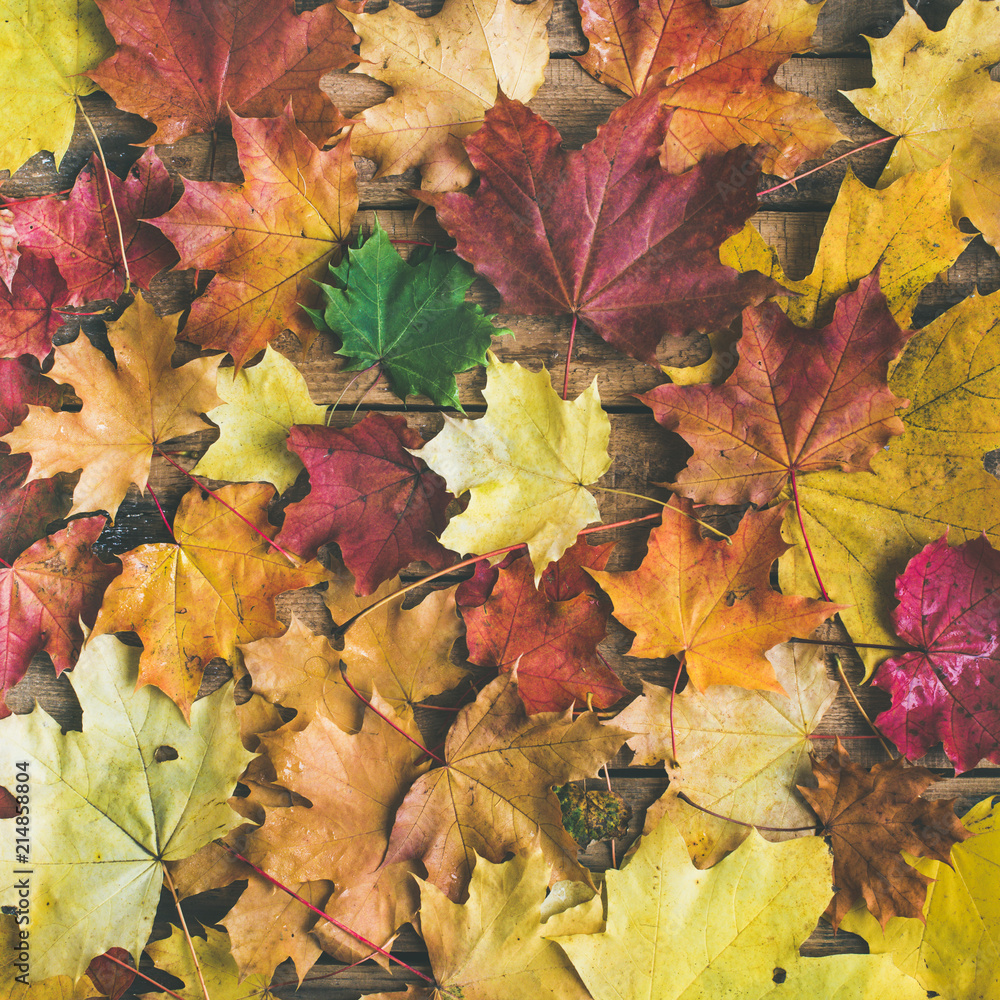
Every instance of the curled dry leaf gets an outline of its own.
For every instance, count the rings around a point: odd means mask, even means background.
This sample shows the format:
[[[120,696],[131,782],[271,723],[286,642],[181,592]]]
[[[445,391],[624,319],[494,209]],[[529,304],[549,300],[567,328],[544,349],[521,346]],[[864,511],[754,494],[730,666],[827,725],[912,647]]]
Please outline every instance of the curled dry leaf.
[[[813,758],[813,772],[819,788],[797,786],[824,824],[823,834],[830,838],[834,860],[833,881],[837,891],[827,911],[835,929],[853,904],[861,898],[883,928],[892,916],[920,917],[929,879],[903,860],[901,850],[913,857],[928,857],[950,865],[950,848],[973,835],[962,825],[953,811],[954,799],[930,801],[920,795],[939,778],[926,768],[910,766],[901,758],[875,765],[870,772],[852,762],[838,739],[836,747],[823,761]]]

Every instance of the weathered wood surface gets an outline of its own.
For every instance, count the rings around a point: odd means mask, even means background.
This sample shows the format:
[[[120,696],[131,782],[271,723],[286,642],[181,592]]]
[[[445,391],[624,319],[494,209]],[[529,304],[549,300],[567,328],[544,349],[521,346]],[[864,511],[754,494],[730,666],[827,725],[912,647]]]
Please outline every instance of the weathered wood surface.
[[[661,430],[633,396],[663,381],[659,371],[616,353],[586,331],[579,335],[570,369],[570,393],[580,393],[596,376],[604,403],[611,413],[613,466],[600,485],[666,498],[666,492],[652,484],[670,479],[686,460],[684,446]],[[814,54],[792,59],[779,73],[779,83],[815,97],[851,142],[838,144],[830,156],[881,136],[837,91],[871,85],[867,43],[859,35],[884,35],[902,11],[902,0],[829,0],[820,17]],[[829,209],[848,164],[866,183],[874,184],[892,146],[886,142],[765,196],[755,224],[779,253],[791,277],[807,274]],[[570,147],[586,142],[624,97],[593,81],[569,56],[584,52],[587,45],[573,0],[558,0],[550,25],[551,64],[533,107],[557,126]],[[351,424],[353,408],[402,410],[401,404],[383,385],[372,387],[343,371],[333,343],[322,336],[305,355],[289,334],[277,345],[299,364],[316,402],[331,403],[344,395],[333,423]],[[542,366],[561,375],[568,338],[569,319],[504,314],[498,293],[479,279],[471,295],[516,335],[495,340],[498,356],[537,369]],[[393,237],[448,241],[429,210],[414,218],[416,174],[373,181],[374,164],[360,159],[362,209],[356,225],[370,226],[376,216]],[[920,324],[977,288],[985,292],[1000,287],[1000,259],[977,238],[953,267],[924,291],[915,318]],[[124,173],[153,129],[143,119],[120,112],[100,94],[85,101],[113,170]],[[27,196],[67,189],[94,147],[90,133],[80,120],[71,150],[57,173],[50,156],[38,156],[3,188],[6,196]],[[67,726],[79,726],[79,714],[67,678],[56,679],[45,657],[38,657],[23,685],[8,699],[16,711],[29,711],[35,698]],[[631,768],[627,751],[611,763],[610,781],[634,809],[628,837],[614,845],[617,859],[642,828],[644,810],[667,786],[663,768]],[[834,734],[849,738],[853,758],[868,766],[886,756],[844,690],[821,726],[816,750],[826,753]],[[315,1000],[346,1000],[365,992],[400,988],[413,977],[367,964],[305,985],[302,991]],[[107,551],[122,552],[144,542],[170,540],[151,499],[132,494],[103,540]],[[982,797],[1000,792],[1000,770],[982,770],[955,779],[943,752],[936,750],[923,762],[947,778],[929,793],[936,797],[957,797],[960,811]],[[642,680],[670,680],[668,664],[628,657],[631,634],[614,623],[602,651],[635,691]],[[324,86],[345,113],[354,113],[383,99],[386,87],[359,74],[337,72],[327,78]],[[207,179],[211,144],[203,135],[158,150],[177,176]],[[280,599],[280,615],[286,621],[293,611],[318,631],[331,625],[318,592],[302,591]],[[154,460],[151,484],[170,516],[190,482],[163,461]],[[653,512],[653,503],[596,491],[605,523]],[[661,363],[690,364],[705,360],[705,337],[694,336],[664,343],[660,352]],[[803,948],[809,956],[864,949],[863,942],[849,934],[834,935],[823,925]],[[643,556],[646,529],[641,526],[623,530],[612,568],[633,568]],[[157,283],[161,309],[175,311],[187,305],[189,278],[169,275]],[[233,141],[221,136],[215,153],[214,180],[240,180]],[[441,414],[423,400],[413,400],[407,411],[410,423],[427,437],[441,427]],[[471,416],[482,412],[482,370],[459,376],[460,398]],[[189,469],[217,434],[209,430],[180,442],[179,460]],[[415,935],[407,932],[396,945],[401,957],[426,970],[426,958]],[[887,707],[886,695],[869,687],[857,688],[864,710],[872,716]],[[583,857],[598,872],[613,864],[610,845],[593,845]],[[862,670],[848,649],[838,647],[852,682],[859,683]],[[943,0],[930,10],[931,25],[939,28],[953,2]],[[220,661],[206,678],[206,689],[223,682],[229,671]],[[439,0],[413,0],[407,5],[427,15],[439,9]],[[201,916],[216,920],[226,906],[210,900]],[[845,636],[832,624],[822,634],[835,642]],[[288,985],[295,980],[285,965],[275,980]],[[313,976],[334,970],[320,965]]]

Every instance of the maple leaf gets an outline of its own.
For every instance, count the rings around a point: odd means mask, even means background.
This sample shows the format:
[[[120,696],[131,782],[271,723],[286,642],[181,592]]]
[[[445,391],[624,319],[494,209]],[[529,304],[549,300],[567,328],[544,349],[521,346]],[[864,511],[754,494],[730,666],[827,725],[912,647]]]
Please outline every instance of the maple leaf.
[[[66,301],[67,286],[55,263],[51,260],[27,251],[20,258],[19,265],[10,282],[10,290],[0,286],[0,349],[6,357],[32,355],[42,361],[52,352],[53,336],[64,321],[56,307]]]
[[[417,732],[413,719],[413,705],[455,687],[467,676],[467,667],[450,662],[453,647],[462,634],[462,622],[456,611],[455,587],[430,592],[415,607],[404,609],[403,604],[408,594],[392,600],[354,622],[344,637],[341,661],[353,685],[366,694],[376,689],[400,717]],[[347,621],[375,602],[388,598],[403,586],[399,578],[384,583],[368,599],[360,600],[354,595],[352,582],[345,576],[330,582],[323,599],[335,621]]]
[[[941,779],[925,768],[910,766],[901,758],[875,765],[870,772],[851,761],[838,738],[836,747],[822,762],[814,757],[811,765],[819,788],[796,786],[824,823],[824,835],[830,837],[834,862],[833,878],[837,891],[827,911],[835,930],[853,904],[861,898],[883,928],[892,916],[920,917],[929,880],[903,861],[901,850],[914,857],[929,857],[950,865],[950,848],[973,835],[961,825],[953,810],[955,799],[930,801],[920,796],[931,785]]]
[[[915,978],[922,988],[958,1000],[974,1000],[995,995],[1000,986],[1000,950],[996,942],[995,928],[1000,925],[1000,904],[996,890],[996,870],[1000,860],[1000,833],[996,795],[978,802],[960,821],[974,837],[952,847],[950,866],[931,858],[913,859],[913,867],[928,880],[922,919],[900,917],[890,919],[884,929],[861,903],[845,915],[840,927],[866,938],[873,954],[890,954],[897,967]]]
[[[217,271],[206,291],[194,301],[183,331],[184,340],[231,353],[238,369],[287,327],[308,347],[317,334],[298,304],[315,305],[319,294],[313,280],[324,276],[330,258],[346,236],[358,205],[356,174],[347,137],[325,153],[316,148],[296,126],[288,108],[281,116],[263,119],[231,117],[234,138],[245,181],[241,184],[188,180],[179,202],[167,213],[149,221],[166,234],[181,254],[180,268],[202,268]]]
[[[429,1000],[433,997],[473,1000],[501,1000],[506,997],[529,997],[541,1000],[589,1000],[588,993],[561,949],[543,936],[552,929],[541,915],[547,880],[547,863],[537,844],[499,865],[479,858],[473,873],[467,902],[458,905],[432,884],[420,881],[420,929],[427,946],[437,988],[432,990],[411,986],[406,1000]],[[591,920],[600,920],[600,903],[597,899],[581,908]],[[369,1000],[402,998],[405,994],[376,994]]]
[[[775,83],[774,72],[793,54],[808,50],[822,4],[810,4],[800,0],[751,0],[728,7],[718,7],[705,0],[672,0],[668,3],[654,3],[649,0],[584,0],[580,5],[583,29],[591,42],[588,51],[576,61],[596,78],[632,96],[655,87],[663,104],[675,109],[661,154],[662,165],[674,173],[688,168],[708,153],[719,153],[743,143],[762,143],[768,148],[762,169],[786,178],[792,176],[803,161],[822,155],[833,143],[846,138],[823,114],[813,99],[784,90]]]
[[[356,577],[358,594],[369,594],[413,560],[423,560],[436,570],[453,561],[453,555],[437,539],[447,523],[446,509],[451,499],[443,479],[408,451],[423,446],[423,437],[408,427],[404,417],[372,412],[353,427],[342,429],[314,426],[292,426],[287,445],[309,471],[311,490],[303,500],[288,506],[279,542],[302,556],[314,556],[321,545],[336,542],[346,565]]]
[[[652,408],[658,423],[686,438],[695,453],[670,487],[700,503],[768,503],[797,475],[831,468],[853,473],[870,469],[870,459],[904,428],[896,413],[906,402],[893,394],[886,385],[887,367],[911,335],[897,326],[880,291],[877,272],[859,282],[858,289],[839,298],[832,323],[818,330],[805,330],[794,325],[774,302],[745,310],[738,365],[722,386],[702,385],[682,386],[662,385],[637,398]]]
[[[74,665],[84,642],[81,620],[88,629],[93,625],[107,584],[117,574],[119,566],[102,563],[91,551],[106,522],[106,518],[99,516],[70,522],[66,528],[33,544],[9,566],[0,567],[0,718],[10,714],[2,698],[24,675],[32,657],[43,649],[48,653],[58,674]]]
[[[504,95],[522,101],[530,100],[542,84],[549,51],[546,26],[553,8],[552,0],[518,3],[507,0],[447,0],[436,15],[425,18],[395,3],[375,14],[346,13],[361,37],[361,64],[352,71],[377,78],[393,88],[393,97],[359,115],[362,123],[353,127],[354,151],[379,163],[377,177],[402,173],[412,166],[422,167],[422,187],[429,191],[457,190],[469,184],[476,176],[462,147],[462,138],[478,129],[485,111]]]
[[[591,842],[608,841],[627,836],[629,822],[632,816],[632,809],[619,794],[609,790],[584,789],[577,783],[571,783],[554,789],[562,809],[564,826],[580,848],[585,850]]]
[[[560,558],[584,526],[601,518],[597,503],[585,486],[598,480],[611,466],[607,451],[611,421],[601,408],[596,379],[575,401],[560,400],[554,391],[547,371],[529,372],[516,363],[503,364],[489,351],[487,355],[486,416],[476,421],[455,419],[446,414],[442,431],[421,449],[410,451],[441,475],[454,495],[472,491],[467,509],[452,519],[440,537],[442,544],[458,552],[484,553],[526,542],[537,580],[550,562]]]
[[[579,703],[606,709],[628,693],[596,648],[606,635],[608,610],[597,596],[582,593],[568,600],[552,601],[536,588],[530,560],[519,558],[501,572],[492,593],[481,607],[464,609],[470,661],[481,666],[494,667],[506,672],[518,666],[518,689],[528,713],[563,710]]]
[[[268,984],[276,967],[288,957],[293,960],[300,984],[321,953],[321,948],[310,933],[319,917],[301,902],[253,872],[248,885],[232,908],[222,920],[230,939],[232,957],[239,971],[239,978],[242,982],[248,977],[260,977]],[[294,883],[287,887],[317,909],[323,909],[333,890],[333,882],[319,880],[314,882]],[[239,1000],[246,1000],[246,985],[239,994]]]
[[[996,625],[1000,612],[1000,555],[983,535],[951,549],[944,535],[913,557],[897,582],[896,595],[899,605],[893,612],[896,633],[915,649],[894,655],[879,668],[872,683],[892,695],[892,707],[878,716],[877,726],[911,760],[921,757],[940,740],[957,773],[971,769],[983,758],[1000,763],[1000,721],[997,716],[1000,663]]]
[[[64,304],[76,306],[95,299],[117,299],[125,289],[127,273],[133,283],[146,290],[154,275],[178,262],[177,252],[161,232],[141,219],[161,214],[168,209],[173,197],[173,182],[154,150],[149,150],[131,167],[124,182],[106,170],[95,152],[77,178],[67,200],[46,197],[7,202],[21,247],[55,262],[68,287]]]
[[[471,160],[482,176],[475,194],[417,194],[436,209],[438,220],[457,241],[456,251],[501,291],[507,309],[531,315],[573,314],[615,348],[654,365],[656,347],[665,334],[679,335],[704,326],[726,326],[744,307],[780,290],[775,282],[760,275],[742,275],[718,263],[718,247],[758,209],[755,195],[759,166],[755,154],[743,147],[705,162],[678,177],[662,170],[655,153],[670,114],[649,93],[615,110],[594,139],[578,151],[562,150],[560,133],[526,107],[499,94],[482,128],[465,142]]]
[[[616,723],[636,734],[628,740],[636,765],[649,765],[664,759],[671,786],[647,812],[647,829],[665,811],[678,828],[697,868],[709,868],[748,837],[750,827],[792,828],[808,826],[814,817],[793,790],[795,785],[810,778],[810,736],[839,693],[839,685],[827,678],[822,647],[810,647],[785,643],[767,652],[777,680],[788,695],[717,685],[699,694],[688,687],[672,699],[670,689],[643,684],[643,694],[616,717]],[[761,829],[761,834],[770,841],[783,840],[794,834]],[[686,804],[685,798],[704,808],[739,821],[734,824]]]
[[[50,479],[42,479],[23,484],[31,464],[27,456],[9,456],[0,451],[0,560],[10,563],[33,542],[44,536],[52,523],[66,516],[71,504],[71,487],[65,481],[69,478],[61,475]]]
[[[1000,483],[983,468],[983,455],[1000,443],[1000,301],[1000,293],[984,297],[974,294],[916,333],[889,375],[889,387],[895,395],[910,399],[910,406],[900,414],[906,431],[871,460],[872,473],[846,476],[838,472],[818,472],[805,477],[798,487],[799,505],[811,551],[830,598],[852,606],[841,610],[842,621],[856,641],[899,647],[889,609],[895,581],[921,547],[938,538],[948,525],[953,545],[978,536],[985,529],[992,545],[1000,547]],[[779,584],[785,593],[817,595],[816,570],[802,545],[802,529],[791,507],[782,530],[795,545],[779,559]],[[867,666],[866,679],[890,651],[862,647],[857,651]]]
[[[625,572],[588,571],[613,601],[615,618],[636,634],[629,655],[651,658],[681,655],[692,685],[700,692],[713,683],[784,693],[764,652],[794,634],[807,634],[838,611],[837,605],[777,593],[770,586],[770,566],[787,547],[779,535],[785,504],[763,511],[746,513],[729,542],[702,539],[689,502],[672,500],[661,524],[650,532],[646,556],[638,569]]]
[[[95,634],[135,630],[143,641],[139,684],[155,684],[179,705],[186,718],[197,694],[205,666],[214,656],[232,657],[238,644],[282,633],[284,626],[274,615],[275,594],[312,585],[321,582],[325,572],[316,562],[294,567],[261,536],[268,534],[267,505],[274,495],[272,487],[262,484],[224,487],[209,497],[196,485],[183,496],[172,526],[176,544],[145,544],[121,555],[123,570],[108,589],[95,625]]]
[[[279,115],[291,100],[298,124],[313,143],[322,146],[345,121],[318,87],[322,74],[357,61],[351,47],[359,40],[334,3],[298,15],[292,0],[255,0],[250,4],[236,0],[192,0],[181,5],[153,0],[138,7],[127,0],[96,0],[118,45],[116,52],[87,74],[125,110],[138,114],[157,124],[157,130],[144,144],[174,143],[189,134],[214,130],[228,119],[227,107],[241,115],[259,118]]]
[[[158,968],[182,980],[184,984],[176,991],[185,1000],[204,1000],[204,993],[201,986],[202,976],[211,1000],[246,1000],[247,996],[270,996],[270,974],[252,974],[244,981],[231,950],[229,936],[211,927],[204,927],[205,937],[192,936],[190,947],[182,928],[173,926],[170,937],[148,943],[146,953]]]
[[[591,711],[572,719],[572,712],[527,715],[517,690],[516,672],[499,676],[481,691],[475,702],[458,712],[442,753],[447,766],[430,770],[415,781],[398,809],[385,861],[414,860],[424,864],[428,880],[453,900],[463,894],[478,855],[496,863],[537,834],[553,880],[570,879],[592,885],[589,872],[576,861],[577,846],[562,825],[561,808],[551,786],[589,777],[620,748],[627,733],[612,726],[602,725]]]
[[[84,336],[58,349],[50,377],[71,384],[84,404],[79,412],[53,412],[45,407],[30,406],[27,418],[3,438],[16,453],[31,453],[32,461],[29,481],[83,468],[83,473],[74,490],[70,514],[103,509],[113,518],[131,483],[145,490],[153,451],[165,441],[202,429],[205,425],[199,414],[219,403],[214,387],[219,358],[195,359],[176,369],[170,365],[175,348],[175,323],[160,317],[141,297],[108,327],[108,339],[116,355],[114,364]]]
[[[87,976],[102,995],[108,996],[110,1000],[118,1000],[129,988],[135,980],[135,972],[114,962],[114,958],[128,966],[130,957],[124,949],[112,948],[106,953],[93,959],[87,968]]]
[[[92,958],[113,946],[125,948],[136,962],[149,935],[163,880],[162,862],[186,857],[243,821],[225,802],[250,757],[240,743],[228,685],[195,704],[188,727],[170,699],[149,687],[136,690],[137,649],[124,645],[112,636],[91,636],[75,670],[69,676],[84,713],[85,731],[62,733],[59,725],[37,707],[31,714],[10,716],[1,722],[0,758],[5,776],[15,774],[28,759],[31,791],[32,945],[30,980],[57,974],[80,978]],[[0,895],[5,904],[17,904],[14,835],[2,837]],[[173,749],[174,755],[156,755],[161,746]]]
[[[1000,86],[991,79],[989,71],[1000,58],[1000,46],[997,42],[998,13],[990,4],[967,0],[951,12],[944,30],[931,31],[917,12],[905,4],[902,16],[885,38],[869,38],[875,87],[843,92],[865,116],[898,138],[878,184],[882,187],[906,173],[937,167],[949,159],[952,179],[952,210],[956,219],[966,215],[992,246],[1000,239],[1000,185],[993,151],[1000,137],[1000,116],[996,110]]]
[[[344,261],[330,272],[336,284],[320,284],[325,303],[322,312],[308,310],[318,328],[338,335],[342,345],[337,353],[351,359],[344,371],[366,370],[377,365],[393,392],[405,402],[408,395],[424,395],[440,406],[453,406],[463,413],[454,374],[483,364],[493,336],[510,332],[495,328],[478,304],[466,302],[465,296],[475,277],[470,267],[453,254],[436,252],[436,248],[417,247],[406,262],[402,259],[376,219],[374,233],[365,241],[359,232],[359,248],[351,250]]]
[[[295,615],[284,634],[276,638],[262,638],[239,646],[244,664],[252,679],[252,690],[273,702],[296,711],[295,728],[303,728],[320,712],[348,733],[359,730],[363,705],[344,683],[339,669],[340,655],[325,636],[316,635]]]
[[[12,70],[8,73],[0,106],[0,119],[4,124],[0,132],[0,165],[13,172],[40,149],[54,151],[56,166],[60,163],[73,135],[78,98],[93,92],[98,88],[82,74],[98,64],[114,45],[94,0],[3,0],[0,21],[0,49]]]
[[[8,209],[0,208],[0,280],[9,291],[20,261],[21,255],[18,248],[18,241],[16,231],[13,224],[12,214]]]
[[[783,997],[891,996],[903,1000],[923,1000],[925,994],[913,981],[876,956],[840,955],[817,959],[799,957],[799,946],[810,935],[829,897],[830,858],[822,839],[809,836],[771,845],[753,831],[735,852],[706,872],[692,867],[682,838],[665,818],[640,844],[622,871],[607,871],[607,927],[600,933],[562,933],[551,938],[565,951],[595,1000],[617,1000],[621,997],[655,997],[659,1000],[714,1000],[725,995],[756,1000],[779,1000]]]
[[[922,288],[953,264],[972,237],[953,224],[950,211],[951,183],[947,164],[916,174],[906,174],[881,190],[866,187],[848,168],[823,231],[811,273],[800,281],[791,281],[784,275],[775,253],[763,240],[750,223],[720,248],[720,261],[741,271],[760,271],[798,294],[778,301],[793,323],[804,328],[830,322],[835,301],[878,266],[880,287],[896,322],[907,328]]]
[[[286,437],[292,424],[321,424],[325,420],[327,407],[312,403],[305,380],[294,365],[268,344],[259,364],[239,370],[227,368],[219,369],[216,389],[224,404],[205,414],[220,428],[220,438],[211,445],[191,472],[196,475],[231,481],[265,481],[271,483],[282,493],[292,485],[303,467],[301,460],[286,448]]]

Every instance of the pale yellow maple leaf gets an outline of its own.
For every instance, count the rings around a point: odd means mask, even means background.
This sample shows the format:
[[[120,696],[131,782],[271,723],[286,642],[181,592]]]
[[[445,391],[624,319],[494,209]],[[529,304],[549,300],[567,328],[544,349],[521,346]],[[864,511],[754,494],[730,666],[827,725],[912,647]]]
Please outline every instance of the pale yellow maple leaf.
[[[352,129],[353,152],[377,160],[379,176],[398,174],[413,166],[422,167],[422,188],[429,191],[459,190],[476,176],[460,140],[480,127],[486,110],[493,106],[499,88],[508,97],[527,103],[541,86],[549,52],[546,24],[552,11],[552,0],[516,3],[511,0],[447,0],[437,14],[426,19],[395,3],[375,14],[344,12],[361,38],[361,64],[353,71],[375,77],[395,89],[392,98],[360,114],[361,123]]]
[[[108,339],[115,352],[115,365],[82,334],[74,342],[56,349],[55,363],[49,375],[55,381],[71,384],[84,404],[79,412],[55,412],[44,406],[30,406],[28,417],[3,439],[14,453],[31,453],[32,463],[28,481],[47,478],[61,472],[83,471],[73,494],[72,515],[83,511],[106,510],[113,518],[131,483],[145,490],[152,456],[158,444],[206,428],[200,414],[220,403],[215,391],[216,373],[221,358],[200,358],[174,369],[171,364],[176,345],[176,319],[160,318],[141,296],[108,329]]]
[[[98,87],[84,75],[113,51],[114,41],[94,0],[0,0],[0,58],[5,70],[4,86],[0,96],[0,167],[15,171],[30,157],[42,149],[52,150],[57,168],[72,139],[77,111],[77,98],[98,91]]]
[[[951,159],[952,209],[956,219],[966,215],[992,246],[1000,240],[1000,84],[991,79],[990,70],[1000,59],[1000,7],[984,0],[965,0],[950,14],[944,30],[931,31],[914,8],[904,4],[902,16],[885,38],[869,38],[875,87],[843,92],[866,117],[899,138],[879,182],[881,187],[912,171],[927,170]]]
[[[822,647],[782,643],[766,653],[777,679],[788,695],[717,685],[700,694],[690,685],[674,699],[671,725],[671,690],[645,683],[644,693],[615,718],[616,724],[637,734],[627,742],[636,753],[635,763],[644,766],[664,759],[671,783],[665,793],[647,812],[646,827],[650,830],[666,811],[683,836],[696,866],[707,869],[735,848],[750,834],[750,824],[780,828],[810,827],[816,820],[794,786],[811,782],[810,735],[836,697],[840,686],[826,676]],[[766,840],[783,840],[798,834],[762,830]],[[731,823],[685,803],[682,794],[699,806],[738,821]],[[671,759],[676,744],[677,762]]]
[[[586,486],[598,480],[611,465],[607,450],[611,422],[601,407],[596,380],[573,402],[558,397],[545,370],[533,374],[516,363],[503,364],[489,351],[487,357],[486,416],[478,420],[456,419],[445,415],[445,428],[423,448],[412,452],[446,480],[449,490],[456,495],[471,490],[468,509],[452,519],[440,538],[443,545],[458,552],[484,553],[525,542],[534,567],[536,584],[548,564],[560,558],[584,526],[600,519],[599,507]]]
[[[916,983],[876,956],[843,955],[817,959],[798,957],[799,946],[810,935],[831,894],[831,859],[824,840],[809,836],[771,845],[754,832],[732,853],[708,871],[692,867],[683,839],[666,818],[642,842],[621,871],[607,871],[607,920],[604,932],[563,934],[552,938],[564,949],[595,1000],[718,1000],[722,997],[738,997],[742,1000],[847,1000],[860,997],[892,996],[894,1000],[924,1000],[925,994]]]
[[[286,448],[287,433],[292,424],[323,424],[327,408],[312,402],[305,380],[294,365],[280,353],[267,344],[262,360],[252,367],[219,369],[216,389],[224,404],[209,411],[207,417],[219,426],[220,436],[208,449],[191,472],[195,474],[219,480],[269,482],[281,493],[292,485],[303,467],[301,460]]]
[[[908,327],[921,290],[956,261],[972,237],[962,233],[951,220],[951,186],[947,163],[923,172],[905,175],[881,190],[868,188],[848,169],[824,229],[811,273],[799,282],[785,277],[775,250],[768,246],[751,223],[720,247],[720,261],[741,271],[759,270],[798,294],[777,300],[792,321],[802,327],[820,326],[831,320],[835,301],[880,264],[879,284],[892,314],[902,327]]]

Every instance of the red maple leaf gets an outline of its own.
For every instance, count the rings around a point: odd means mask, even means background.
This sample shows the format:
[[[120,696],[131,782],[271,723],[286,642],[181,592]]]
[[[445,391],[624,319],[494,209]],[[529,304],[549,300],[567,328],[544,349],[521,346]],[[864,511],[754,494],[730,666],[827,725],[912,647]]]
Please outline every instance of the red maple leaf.
[[[610,607],[596,595],[596,584],[582,572],[578,553],[575,566],[567,565],[567,577],[574,573],[587,579],[591,593],[580,592],[567,599],[551,600],[546,592],[562,583],[567,591],[571,588],[560,574],[543,576],[541,589],[535,589],[532,562],[524,555],[502,570],[488,600],[480,607],[464,609],[470,662],[508,672],[517,664],[519,692],[529,714],[564,710],[575,704],[589,703],[598,708],[608,708],[628,692],[595,648],[605,637]],[[607,554],[593,566],[599,570],[607,562]],[[579,541],[574,549],[589,547]]]
[[[108,518],[101,515],[72,521],[62,531],[38,541],[15,560],[12,566],[0,568],[0,694],[4,694],[23,677],[32,656],[44,649],[50,654],[57,673],[74,666],[84,639],[79,620],[93,626],[107,585],[119,572],[120,566],[104,564],[91,551]],[[11,714],[0,699],[0,717]]]
[[[0,284],[0,351],[6,356],[32,355],[42,361],[52,350],[52,338],[64,320],[55,305],[65,303],[68,291],[66,283],[53,261],[27,250],[20,257],[19,264],[10,281],[10,289]]]
[[[888,659],[877,671],[872,684],[891,693],[893,706],[875,719],[878,726],[909,760],[920,758],[939,740],[958,773],[974,767],[983,758],[1000,765],[1000,647],[997,624],[1000,619],[1000,555],[983,536],[950,548],[946,534],[915,555],[897,581],[896,596],[900,603],[894,613],[897,635],[917,648]]]
[[[443,479],[406,450],[420,448],[425,442],[401,417],[372,412],[356,425],[343,430],[320,426],[292,426],[287,445],[302,460],[310,475],[311,492],[303,501],[289,506],[279,539],[282,544],[303,557],[313,557],[320,545],[336,541],[347,566],[356,577],[356,593],[369,594],[415,559],[441,569],[456,557],[436,540],[447,523],[446,509],[451,499]]]
[[[857,290],[838,298],[832,323],[820,329],[802,329],[793,324],[774,302],[745,310],[737,367],[723,385],[661,385],[638,398],[651,407],[659,424],[684,436],[695,453],[671,487],[699,503],[763,505],[776,497],[793,473],[837,469],[847,472],[870,470],[869,461],[891,437],[904,431],[896,412],[908,402],[895,396],[887,386],[887,367],[912,334],[897,325],[879,288],[877,271],[859,283]]]
[[[358,40],[346,18],[333,3],[296,15],[294,0],[188,0],[182,4],[165,0],[97,0],[107,25],[118,44],[117,51],[88,74],[124,110],[139,114],[159,126],[146,144],[173,143],[192,133],[212,130],[229,118],[227,106],[243,116],[268,117],[279,115],[291,99],[299,127],[320,146],[345,122],[327,96],[319,90],[319,79],[328,71],[359,61],[351,48]]]
[[[132,167],[124,181],[106,172],[95,153],[79,175],[69,196],[65,200],[47,197],[8,202],[21,246],[55,262],[69,287],[63,304],[76,305],[102,298],[118,299],[126,285],[122,251],[123,242],[131,281],[146,290],[152,277],[178,260],[177,252],[160,231],[142,220],[165,213],[173,197],[173,182],[154,151],[149,149]]]
[[[579,317],[616,348],[653,365],[661,337],[729,323],[744,307],[780,290],[774,282],[754,271],[741,276],[718,261],[719,244],[740,229],[757,208],[758,155],[745,146],[709,160],[678,176],[667,173],[659,164],[657,151],[670,115],[652,92],[629,101],[615,111],[594,140],[578,151],[562,150],[559,132],[523,105],[500,94],[481,128],[465,141],[469,157],[481,176],[476,194],[413,192],[423,201],[434,206],[440,222],[457,241],[457,252],[500,290],[509,309],[530,315],[569,314]]]

